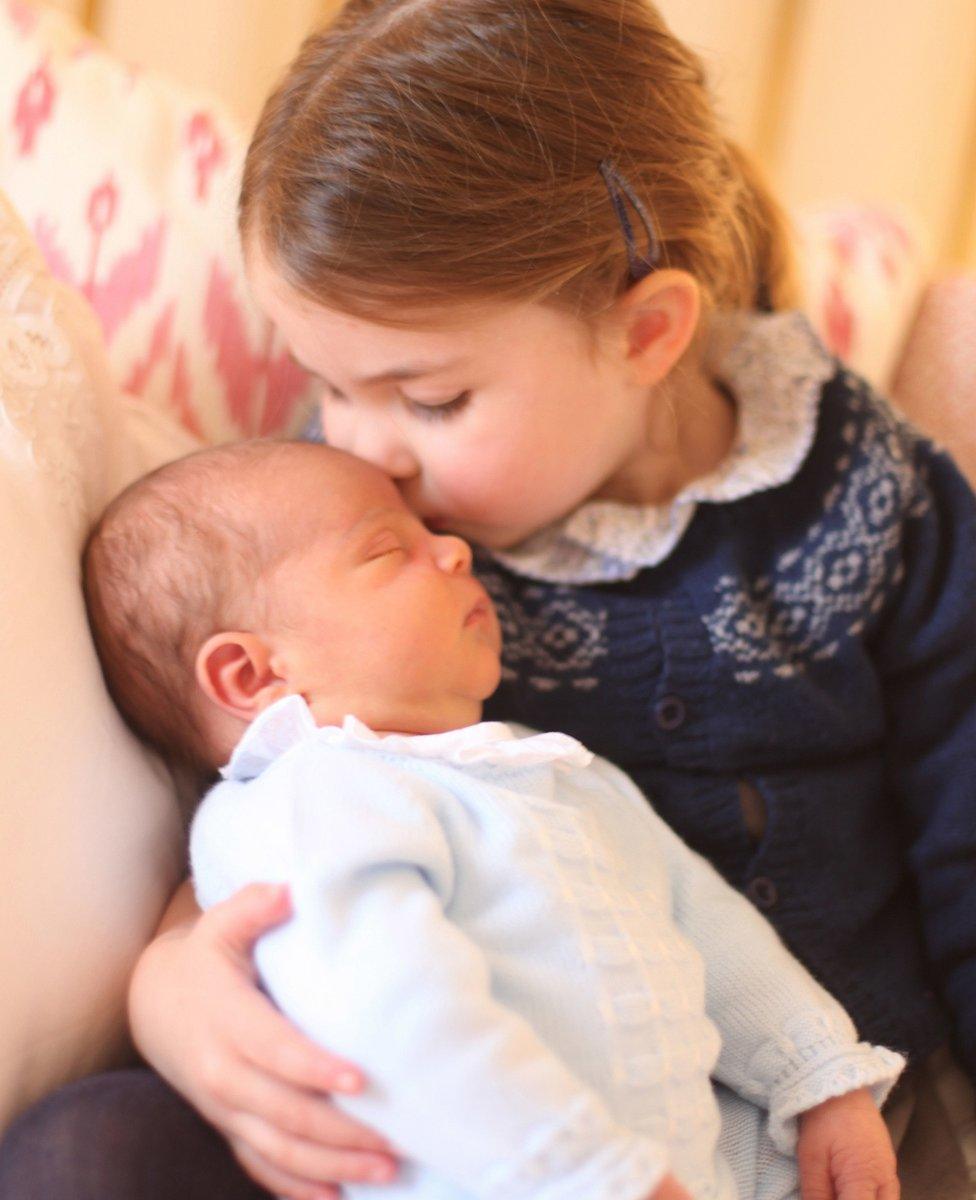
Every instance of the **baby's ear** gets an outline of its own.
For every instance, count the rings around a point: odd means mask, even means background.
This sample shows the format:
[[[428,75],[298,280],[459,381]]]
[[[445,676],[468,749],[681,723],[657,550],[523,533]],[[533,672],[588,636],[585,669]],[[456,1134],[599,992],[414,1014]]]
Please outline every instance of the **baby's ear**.
[[[204,694],[222,710],[249,722],[273,700],[287,693],[287,685],[272,670],[270,649],[259,636],[247,632],[231,631],[211,635],[197,653],[195,666],[196,681]]]

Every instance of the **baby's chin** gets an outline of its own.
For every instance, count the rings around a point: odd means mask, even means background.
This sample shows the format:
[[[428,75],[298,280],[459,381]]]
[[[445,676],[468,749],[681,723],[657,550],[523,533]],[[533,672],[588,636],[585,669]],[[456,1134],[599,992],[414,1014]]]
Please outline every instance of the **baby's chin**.
[[[320,727],[340,727],[347,716],[353,716],[373,731],[380,734],[429,735],[448,732],[477,724],[483,719],[483,700],[474,696],[455,696],[437,700],[412,703],[408,701],[398,704],[384,702],[354,701],[338,704],[306,699],[316,725]],[[498,687],[496,682],[488,692],[486,688],[486,697]]]

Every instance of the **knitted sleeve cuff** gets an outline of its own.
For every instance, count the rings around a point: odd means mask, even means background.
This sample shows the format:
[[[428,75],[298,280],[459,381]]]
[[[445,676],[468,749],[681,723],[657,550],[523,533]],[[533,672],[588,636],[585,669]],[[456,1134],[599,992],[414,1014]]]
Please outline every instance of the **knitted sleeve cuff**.
[[[661,1144],[623,1129],[588,1104],[577,1101],[571,1106],[558,1126],[539,1131],[522,1153],[514,1161],[498,1164],[476,1190],[486,1200],[642,1200],[656,1188],[669,1168],[667,1152]]]
[[[905,1066],[905,1059],[894,1051],[864,1043],[854,1043],[846,1038],[842,1040],[821,1039],[813,1046],[808,1044],[801,1055],[796,1054],[796,1042],[789,1048],[782,1046],[783,1065],[770,1096],[769,1109],[769,1134],[777,1148],[783,1155],[795,1152],[798,1133],[798,1116],[826,1100],[869,1087],[878,1106],[882,1105]]]

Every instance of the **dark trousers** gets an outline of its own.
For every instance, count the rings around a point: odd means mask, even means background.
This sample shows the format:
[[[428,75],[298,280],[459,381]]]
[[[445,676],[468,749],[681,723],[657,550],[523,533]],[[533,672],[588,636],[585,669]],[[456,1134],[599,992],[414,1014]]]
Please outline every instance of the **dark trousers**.
[[[0,1200],[266,1200],[270,1194],[252,1182],[239,1166],[221,1136],[151,1070],[132,1068],[93,1076],[61,1089],[28,1111],[10,1127],[0,1145]]]

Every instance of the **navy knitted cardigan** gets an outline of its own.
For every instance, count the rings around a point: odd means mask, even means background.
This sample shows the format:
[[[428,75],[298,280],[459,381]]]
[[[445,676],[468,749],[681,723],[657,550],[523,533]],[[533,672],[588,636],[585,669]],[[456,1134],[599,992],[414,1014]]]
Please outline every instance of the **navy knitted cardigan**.
[[[504,679],[485,716],[570,733],[629,772],[667,821],[767,915],[796,955],[847,1006],[863,1037],[921,1058],[952,1034],[971,1075],[976,1076],[976,500],[950,459],[899,421],[863,382],[840,367],[822,390],[815,443],[790,482],[733,502],[701,504],[680,542],[665,560],[624,583],[567,586],[524,579],[483,555],[478,568],[499,609],[506,637]]]

